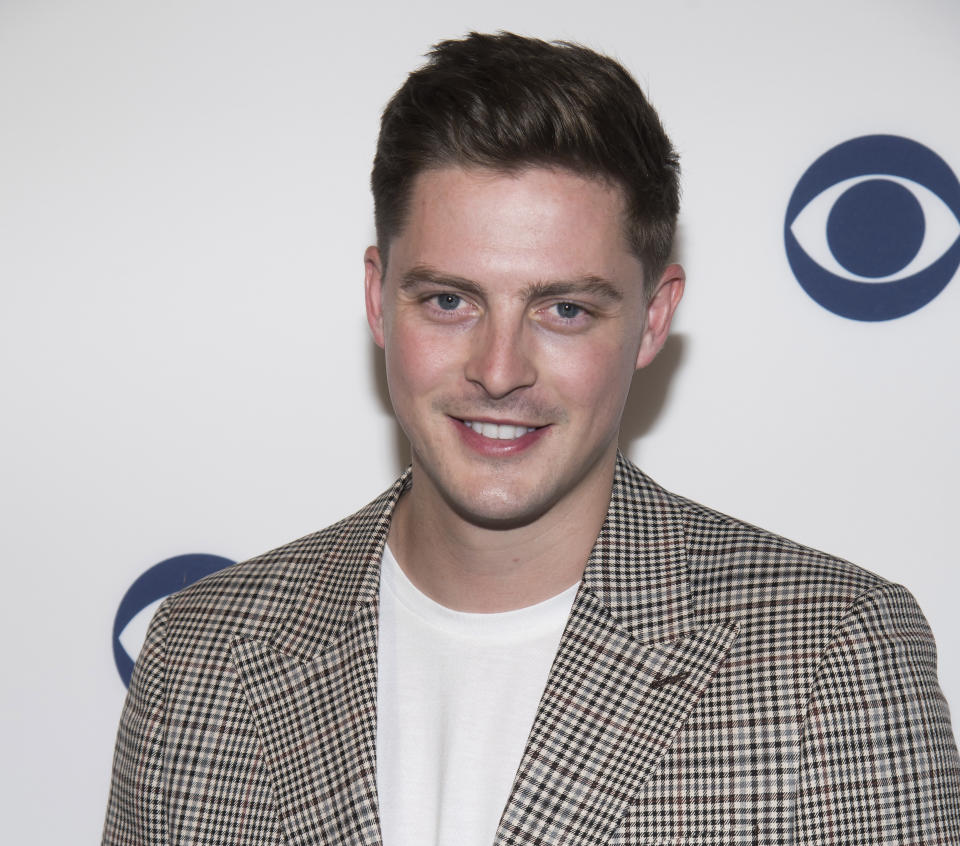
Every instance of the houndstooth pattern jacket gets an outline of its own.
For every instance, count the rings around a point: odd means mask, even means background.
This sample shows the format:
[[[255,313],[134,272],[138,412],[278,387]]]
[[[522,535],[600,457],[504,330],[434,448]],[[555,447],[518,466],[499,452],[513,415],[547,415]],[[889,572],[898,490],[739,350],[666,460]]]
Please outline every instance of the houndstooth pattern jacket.
[[[613,844],[751,844],[864,844],[960,844],[960,763],[936,675],[934,642],[920,610],[903,587],[665,492],[621,457],[606,520],[592,552],[496,836],[496,844]],[[380,843],[375,774],[375,714],[379,564],[395,502],[411,480],[408,471],[391,490],[352,517],[273,552],[215,574],[167,600],[156,615],[133,677],[119,731],[104,839],[107,844],[370,844]]]

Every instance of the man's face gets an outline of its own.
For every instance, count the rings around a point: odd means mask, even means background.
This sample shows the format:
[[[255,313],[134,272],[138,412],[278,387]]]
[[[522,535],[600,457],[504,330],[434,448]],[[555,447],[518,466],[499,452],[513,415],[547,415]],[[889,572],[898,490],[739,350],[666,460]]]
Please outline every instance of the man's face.
[[[530,168],[511,175],[480,168],[449,167],[422,172],[415,182],[405,228],[392,240],[385,276],[378,249],[369,247],[366,257],[367,311],[375,341],[385,349],[389,390],[398,420],[410,440],[417,492],[476,525],[508,527],[533,522],[562,501],[592,489],[612,472],[621,415],[634,370],[650,361],[661,346],[683,287],[682,269],[671,265],[648,302],[644,299],[642,263],[630,252],[624,235],[623,198],[617,187],[561,169]]]

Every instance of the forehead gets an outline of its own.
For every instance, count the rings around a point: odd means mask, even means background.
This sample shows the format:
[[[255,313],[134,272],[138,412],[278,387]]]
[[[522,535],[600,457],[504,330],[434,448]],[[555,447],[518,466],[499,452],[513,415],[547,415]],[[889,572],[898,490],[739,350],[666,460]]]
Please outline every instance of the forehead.
[[[629,283],[642,279],[642,267],[631,251],[625,235],[625,203],[622,190],[604,180],[580,175],[561,168],[533,167],[507,172],[484,168],[445,167],[422,171],[414,183],[404,227],[390,245],[390,264],[402,272],[418,264],[480,281],[509,278],[522,283],[593,275]]]

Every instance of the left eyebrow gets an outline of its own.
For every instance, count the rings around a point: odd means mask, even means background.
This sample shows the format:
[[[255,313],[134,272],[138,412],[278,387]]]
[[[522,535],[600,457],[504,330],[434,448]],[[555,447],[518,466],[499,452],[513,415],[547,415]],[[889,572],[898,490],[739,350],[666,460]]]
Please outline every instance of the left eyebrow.
[[[426,266],[417,266],[408,271],[400,279],[400,289],[404,291],[413,291],[422,286],[439,286],[452,288],[474,296],[481,296],[483,292],[481,286],[471,280],[462,277],[440,273]]]
[[[621,302],[624,298],[624,294],[621,288],[601,277],[590,275],[577,280],[533,283],[525,289],[524,296],[528,299],[536,299],[584,294],[595,296],[612,304]]]

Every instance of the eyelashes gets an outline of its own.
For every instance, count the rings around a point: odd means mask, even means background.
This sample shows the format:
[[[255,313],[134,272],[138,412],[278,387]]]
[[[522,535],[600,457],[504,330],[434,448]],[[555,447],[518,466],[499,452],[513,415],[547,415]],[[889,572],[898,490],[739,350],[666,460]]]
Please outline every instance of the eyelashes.
[[[538,309],[560,324],[567,323],[574,325],[588,319],[593,314],[587,306],[571,301],[559,301]],[[453,316],[466,309],[462,308],[470,303],[460,295],[450,292],[431,293],[422,299],[431,309],[444,315]]]

